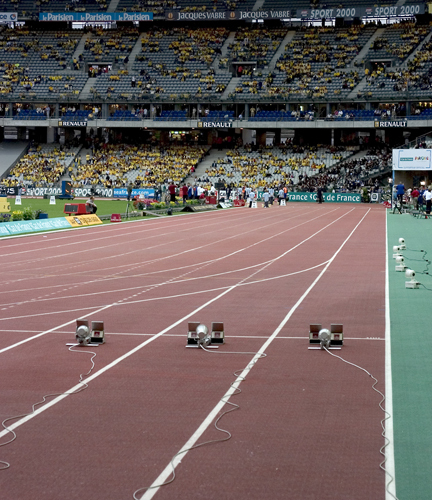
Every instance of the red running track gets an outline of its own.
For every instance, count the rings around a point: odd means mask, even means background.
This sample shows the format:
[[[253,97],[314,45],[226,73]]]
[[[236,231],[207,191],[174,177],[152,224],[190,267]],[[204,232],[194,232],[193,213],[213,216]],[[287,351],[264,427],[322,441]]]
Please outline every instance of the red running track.
[[[385,479],[380,467],[381,434],[379,400],[367,375],[322,351],[307,350],[309,323],[344,323],[345,343],[340,355],[372,372],[384,391],[384,354],[385,210],[355,205],[331,205],[295,204],[266,210],[237,209],[2,240],[2,286],[0,291],[1,419],[30,412],[32,406],[46,394],[70,392],[78,383],[79,375],[90,370],[90,348],[80,348],[78,353],[69,352],[64,343],[73,341],[75,319],[104,320],[108,343],[93,350],[97,353],[88,388],[78,394],[59,397],[27,419],[16,419],[17,440],[0,449],[0,459],[11,465],[0,473],[2,500],[45,499],[131,499],[136,489],[154,484],[174,456],[202,426],[197,443],[225,438],[207,419],[240,373],[264,345],[266,356],[254,363],[240,387],[243,392],[230,397],[241,409],[223,417],[219,425],[233,434],[231,440],[202,446],[182,455],[172,484],[151,490],[143,498],[178,499],[221,499],[368,500],[385,498]],[[214,353],[185,348],[188,321],[224,321],[227,343]],[[3,430],[1,443],[11,437]]]

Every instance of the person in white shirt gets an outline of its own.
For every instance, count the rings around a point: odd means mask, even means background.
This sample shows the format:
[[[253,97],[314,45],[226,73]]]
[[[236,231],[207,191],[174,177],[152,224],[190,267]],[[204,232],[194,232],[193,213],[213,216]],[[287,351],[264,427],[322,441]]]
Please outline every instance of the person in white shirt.
[[[273,205],[274,197],[274,190],[271,186],[268,191],[269,197],[269,201],[270,205]]]
[[[432,206],[432,191],[430,186],[425,192],[423,196],[426,202],[426,214],[429,215],[430,215]]]
[[[255,198],[255,192],[252,190],[250,190],[249,195],[249,208],[253,207],[252,206],[252,204]]]
[[[283,188],[280,188],[278,192],[278,201],[279,205],[281,204],[281,200],[284,199],[284,192]]]

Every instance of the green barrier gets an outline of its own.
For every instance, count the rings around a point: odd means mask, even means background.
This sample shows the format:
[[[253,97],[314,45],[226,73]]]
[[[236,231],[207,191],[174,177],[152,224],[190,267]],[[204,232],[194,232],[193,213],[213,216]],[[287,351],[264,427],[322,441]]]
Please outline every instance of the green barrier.
[[[361,195],[358,193],[323,193],[323,198],[324,202],[346,203],[361,203]],[[317,202],[317,193],[301,192],[292,193],[288,193],[290,203],[291,202]]]
[[[0,235],[10,235],[33,232],[48,230],[53,229],[67,228],[71,228],[70,224],[65,217],[61,217],[61,218],[29,220],[25,221],[18,221],[3,223],[1,223],[0,228]]]

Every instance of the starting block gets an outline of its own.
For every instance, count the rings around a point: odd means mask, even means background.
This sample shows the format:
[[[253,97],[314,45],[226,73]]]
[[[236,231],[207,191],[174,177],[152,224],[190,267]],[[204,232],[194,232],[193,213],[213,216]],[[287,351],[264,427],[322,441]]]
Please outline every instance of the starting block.
[[[111,217],[110,221],[113,222],[122,222],[121,215],[119,214],[112,214]]]
[[[251,209],[252,208],[258,208],[257,201],[252,201]]]
[[[214,344],[224,344],[224,323],[222,322],[212,322],[211,331],[211,343]]]
[[[280,206],[286,206],[286,200],[284,199],[283,198],[280,202]]]
[[[340,349],[343,345],[343,324],[331,324],[330,329],[330,344],[329,349]],[[321,324],[310,324],[309,340],[309,344],[312,345],[307,349],[321,349],[321,344],[320,331],[323,329]]]
[[[104,322],[102,321],[92,321],[91,326],[91,342],[101,344],[105,343],[104,332]]]
[[[206,349],[216,349],[219,347],[211,344],[224,344],[224,324],[221,322],[213,322],[211,326],[210,340],[210,345],[206,345]],[[198,326],[203,324],[199,322],[188,322],[188,330],[187,343],[186,347],[194,347],[199,348],[200,340],[199,334],[197,331]]]
[[[197,327],[202,323],[198,322],[190,322],[189,321],[188,326],[187,346],[198,346],[198,335],[196,331]]]
[[[79,345],[92,346],[97,346],[105,343],[104,330],[104,321],[92,321],[91,326],[91,331],[89,328],[89,321],[84,319],[76,319],[76,327],[77,333],[76,338],[78,343],[67,343],[66,346],[75,346]],[[89,339],[85,343],[81,342],[78,335],[78,331],[79,327],[85,327],[89,333]]]

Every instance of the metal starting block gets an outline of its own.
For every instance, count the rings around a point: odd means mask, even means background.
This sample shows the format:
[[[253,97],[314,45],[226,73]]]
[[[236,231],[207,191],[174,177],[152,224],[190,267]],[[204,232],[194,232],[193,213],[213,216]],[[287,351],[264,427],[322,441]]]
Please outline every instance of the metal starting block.
[[[213,322],[211,328],[210,339],[210,345],[209,345],[204,346],[208,349],[216,349],[219,347],[216,345],[211,345],[212,344],[224,344],[224,324],[221,322]],[[196,328],[202,323],[198,322],[188,322],[187,348],[200,348],[200,338]]]
[[[101,344],[105,343],[104,330],[104,322],[102,321],[92,321],[91,326],[91,342],[94,343],[101,343]]]
[[[222,322],[212,322],[211,331],[211,344],[223,344],[225,343],[224,338],[224,323]]]
[[[323,330],[321,324],[310,324],[309,341],[310,346],[307,348],[311,350],[323,349],[323,344],[328,343],[328,339],[321,332],[326,331],[327,335],[329,330]],[[328,349],[340,349],[343,345],[343,324],[331,324],[330,331]]]
[[[89,346],[97,346],[101,344],[105,343],[104,330],[104,321],[92,321],[91,326],[91,331],[89,328],[89,321],[84,319],[76,319],[76,327],[77,333],[76,338],[79,343],[68,343],[65,345],[70,346],[82,345]],[[90,339],[87,337],[85,343],[81,343],[78,334],[78,327],[84,327],[88,329]]]

